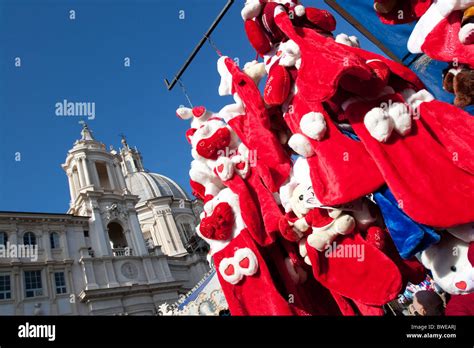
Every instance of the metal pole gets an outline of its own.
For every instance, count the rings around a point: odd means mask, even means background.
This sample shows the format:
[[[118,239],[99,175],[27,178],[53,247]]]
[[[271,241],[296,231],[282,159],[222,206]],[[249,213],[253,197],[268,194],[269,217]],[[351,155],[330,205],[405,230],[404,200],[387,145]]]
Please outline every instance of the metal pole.
[[[214,21],[206,33],[192,52],[181,68],[177,74],[173,79],[171,83],[166,79],[164,81],[169,92],[175,85],[197,54],[208,38],[217,26],[221,20],[230,8],[234,2],[234,0],[229,0],[218,16]]]

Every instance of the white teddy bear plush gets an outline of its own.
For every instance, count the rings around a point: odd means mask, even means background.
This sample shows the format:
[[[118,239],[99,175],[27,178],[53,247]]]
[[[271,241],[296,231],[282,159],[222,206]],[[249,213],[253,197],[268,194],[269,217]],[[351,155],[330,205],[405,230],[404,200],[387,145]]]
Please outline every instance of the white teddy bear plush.
[[[421,260],[424,266],[431,270],[435,282],[446,292],[453,295],[461,295],[474,292],[474,241],[468,242],[455,237],[452,234],[445,232],[440,242],[423,251],[421,255]]]

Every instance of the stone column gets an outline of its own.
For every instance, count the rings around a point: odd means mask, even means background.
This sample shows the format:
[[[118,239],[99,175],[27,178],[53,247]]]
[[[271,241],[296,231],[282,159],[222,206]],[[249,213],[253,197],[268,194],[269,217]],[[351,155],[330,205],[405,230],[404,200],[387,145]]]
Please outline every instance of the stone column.
[[[87,186],[89,186],[92,184],[89,172],[88,159],[86,158],[81,158],[82,165],[85,176],[85,181]]]
[[[166,209],[165,212],[165,216],[167,223],[170,228],[170,233],[171,239],[172,237],[175,242],[176,248],[176,252],[179,253],[186,253],[186,249],[185,249],[176,224],[171,212],[171,209]]]
[[[85,182],[83,170],[81,163],[81,159],[83,158],[78,158],[76,162],[76,165],[78,176],[80,186],[79,189],[81,189],[85,186]]]
[[[111,169],[109,163],[106,163],[106,168],[109,179],[110,185],[110,187],[113,191],[116,187],[116,186],[113,174]]]
[[[76,194],[75,190],[74,183],[72,176],[72,172],[70,171],[68,171],[67,174],[69,187],[71,199],[71,202],[74,202],[76,198]]]

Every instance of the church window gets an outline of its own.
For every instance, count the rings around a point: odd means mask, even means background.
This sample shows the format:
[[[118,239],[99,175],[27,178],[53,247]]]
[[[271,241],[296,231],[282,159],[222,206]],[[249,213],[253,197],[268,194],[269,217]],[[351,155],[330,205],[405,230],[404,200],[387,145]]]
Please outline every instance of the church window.
[[[26,232],[23,237],[23,243],[24,245],[28,245],[33,246],[37,244],[37,242],[35,234],[31,232]]]
[[[2,273],[0,273],[0,300],[4,300],[11,299],[11,279],[10,274]]]
[[[84,230],[84,237],[87,238],[89,237],[89,231],[88,230]]]
[[[51,233],[50,234],[50,243],[51,249],[55,249],[60,248],[60,238],[58,233],[54,232],[53,232]]]
[[[39,270],[36,270],[32,271],[25,271],[24,273],[25,287],[25,294],[27,298],[29,298],[43,295],[42,281],[41,276],[41,271]]]
[[[4,232],[0,232],[0,245],[4,245],[6,247],[8,240],[8,235]]]
[[[110,181],[107,169],[107,167],[106,163],[102,162],[97,162],[95,163],[97,171],[97,172],[99,179],[99,183],[102,188],[109,189],[111,188]]]
[[[64,272],[55,272],[54,274],[55,286],[56,290],[56,294],[63,294],[67,292],[66,282],[65,280],[65,276]]]

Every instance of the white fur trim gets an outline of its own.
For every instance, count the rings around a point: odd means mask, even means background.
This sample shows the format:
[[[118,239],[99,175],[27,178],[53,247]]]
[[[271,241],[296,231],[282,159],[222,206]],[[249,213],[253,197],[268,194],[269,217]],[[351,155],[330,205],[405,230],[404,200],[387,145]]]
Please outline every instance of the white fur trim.
[[[232,95],[232,76],[227,67],[225,64],[225,60],[229,57],[225,56],[223,56],[218,59],[217,64],[217,68],[219,75],[220,73],[221,79],[220,84],[218,90],[220,96]]]
[[[423,53],[421,48],[427,37],[431,32],[442,20],[448,16],[451,12],[446,6],[440,5],[444,2],[449,2],[452,0],[442,0],[436,2],[432,4],[424,15],[420,18],[412,32],[408,40],[407,47],[410,52],[415,54],[419,53]]]
[[[392,119],[394,123],[394,128],[399,134],[403,136],[409,133],[411,129],[412,119],[409,108],[403,103],[394,103],[389,106],[387,111],[389,115]]]
[[[298,154],[304,157],[310,157],[314,155],[315,153],[309,141],[304,135],[300,134],[296,133],[298,134],[293,134],[290,138],[288,142],[288,145]]]
[[[404,89],[401,94],[409,105],[411,106],[412,110],[417,109],[420,105],[421,103],[426,102],[430,102],[434,100],[435,100],[434,96],[425,89],[416,92],[412,89]]]
[[[394,125],[393,121],[386,111],[381,108],[376,107],[371,110],[365,115],[364,120],[364,124],[371,135],[374,138],[380,142],[384,142],[387,141],[393,131]]]
[[[302,133],[310,138],[318,141],[322,139],[327,129],[327,126],[323,114],[316,112],[311,112],[304,115],[300,121],[300,126]]]
[[[234,263],[239,269],[240,273],[247,276],[251,276],[255,274],[257,272],[258,268],[258,260],[256,256],[252,250],[248,248],[242,248],[235,251],[234,256]],[[246,257],[249,261],[249,265],[248,268],[243,268],[240,264],[241,261],[245,259]]]
[[[241,12],[241,15],[244,21],[250,19],[252,19],[256,17],[260,14],[262,10],[262,6],[260,2],[260,0],[247,0]]]
[[[282,13],[285,13],[286,12],[283,6],[277,6],[276,8],[275,6],[274,15],[275,17]]]
[[[461,27],[459,34],[459,38],[462,44],[467,44],[467,38],[474,36],[474,23],[467,23]]]
[[[243,277],[243,275],[240,270],[240,269],[236,264],[234,258],[223,258],[220,263],[219,266],[219,271],[223,279],[229,283],[234,285],[241,281]],[[225,270],[232,265],[233,269],[233,274],[229,275],[225,274]]]

